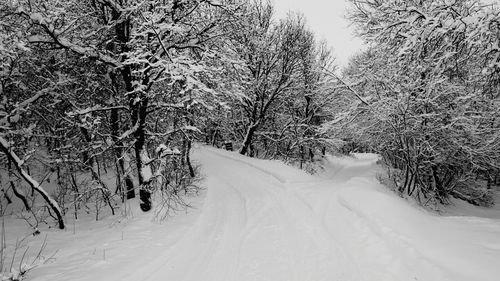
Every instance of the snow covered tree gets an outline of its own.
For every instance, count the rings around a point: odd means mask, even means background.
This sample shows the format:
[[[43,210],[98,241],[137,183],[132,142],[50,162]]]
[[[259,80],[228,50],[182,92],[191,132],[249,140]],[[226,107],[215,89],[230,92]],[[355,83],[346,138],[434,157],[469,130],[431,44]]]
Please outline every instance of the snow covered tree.
[[[393,172],[398,190],[408,195],[430,197],[444,204],[450,194],[476,204],[488,202],[486,189],[478,188],[480,180],[491,178],[490,173],[498,173],[500,161],[498,157],[500,117],[498,107],[500,99],[497,85],[499,72],[499,30],[498,17],[500,10],[497,5],[485,5],[476,1],[358,1],[354,0],[351,18],[358,26],[359,33],[373,46],[366,54],[355,59],[346,72],[348,79],[357,86],[357,90],[365,95],[365,103],[360,104],[355,124],[350,124],[350,130],[357,127],[375,148],[382,153],[388,164],[394,168]]]
[[[290,98],[285,101],[285,105],[278,116],[282,121],[275,124],[280,129],[276,131],[281,133],[266,137],[270,139],[282,139],[276,143],[276,152],[288,161],[293,162],[298,162],[302,169],[304,162],[314,162],[315,155],[336,149],[335,142],[330,139],[322,129],[322,124],[331,118],[329,112],[336,102],[333,94],[337,83],[329,74],[334,71],[333,60],[330,51],[325,44],[316,44],[312,33],[308,37],[299,52],[300,62],[298,74],[291,90]]]
[[[319,86],[323,81],[323,67],[330,67],[331,57],[323,45],[323,50],[318,46],[312,33],[307,29],[305,20],[301,15],[291,14],[285,19],[274,21],[272,4],[264,1],[247,4],[242,8],[245,12],[240,21],[228,26],[229,39],[228,48],[234,50],[231,63],[225,69],[237,81],[241,88],[237,90],[230,103],[230,117],[223,133],[230,139],[241,141],[239,153],[257,157],[258,151],[262,151],[260,156],[268,158],[280,158],[292,161],[299,159],[300,150],[305,151],[304,145],[313,143],[318,137],[313,128],[318,119],[314,116],[320,106],[316,107],[315,95],[323,91]]]

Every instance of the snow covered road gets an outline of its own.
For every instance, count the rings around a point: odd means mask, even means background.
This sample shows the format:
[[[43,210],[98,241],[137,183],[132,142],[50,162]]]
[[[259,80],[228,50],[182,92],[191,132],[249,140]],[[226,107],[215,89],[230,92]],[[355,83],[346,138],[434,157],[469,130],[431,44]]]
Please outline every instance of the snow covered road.
[[[487,251],[480,247],[471,246],[471,239],[484,239],[500,241],[500,227],[498,221],[487,220],[481,225],[476,222],[472,227],[470,219],[457,217],[440,217],[411,206],[378,184],[375,178],[378,171],[376,155],[360,155],[356,158],[331,159],[322,177],[312,176],[277,162],[245,158],[235,153],[205,147],[196,151],[196,159],[202,164],[208,192],[200,217],[184,237],[174,246],[148,266],[147,275],[142,275],[142,280],[227,281],[265,280],[274,281],[367,280],[393,281],[410,280],[496,280],[500,273],[494,264],[500,262],[500,253],[491,248]],[[129,280],[137,280],[141,275],[136,275]]]
[[[377,182],[376,175],[380,171],[376,163],[377,155],[359,155],[355,157],[329,158],[322,173],[313,176],[275,161],[266,161],[247,158],[234,153],[203,146],[195,149],[193,157],[202,166],[203,180],[202,184],[206,189],[206,196],[188,216],[180,215],[162,224],[151,224],[151,214],[136,213],[129,221],[117,223],[112,216],[95,229],[78,224],[76,233],[54,231],[48,244],[61,246],[54,262],[33,270],[29,277],[35,280],[62,280],[195,281],[322,281],[411,281],[417,280],[436,281],[497,281],[500,275],[500,212],[488,210],[490,217],[437,215],[421,209],[398,197]],[[114,227],[103,227],[111,221]]]
[[[330,236],[312,208],[288,187],[293,184],[282,180],[286,175],[274,174],[261,168],[257,168],[249,161],[243,161],[237,156],[231,156],[226,152],[204,149],[197,156],[207,177],[208,194],[201,215],[194,226],[181,241],[148,266],[151,274],[142,280],[243,280],[286,280],[291,281],[320,280],[359,280],[358,271],[354,266],[355,264],[338,243],[332,243]],[[302,175],[301,180],[308,176]]]

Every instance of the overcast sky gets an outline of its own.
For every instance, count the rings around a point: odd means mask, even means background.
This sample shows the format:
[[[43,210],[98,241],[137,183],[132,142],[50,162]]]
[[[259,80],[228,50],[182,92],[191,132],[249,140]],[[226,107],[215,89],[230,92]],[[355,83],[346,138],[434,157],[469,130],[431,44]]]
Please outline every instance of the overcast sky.
[[[318,39],[325,39],[333,50],[334,54],[337,59],[337,63],[341,66],[346,66],[349,57],[362,48],[362,41],[353,35],[353,28],[349,27],[349,23],[345,18],[345,12],[348,4],[346,0],[271,0],[275,2],[276,14],[279,17],[284,17],[289,10],[302,12],[305,16],[309,26],[316,34]]]

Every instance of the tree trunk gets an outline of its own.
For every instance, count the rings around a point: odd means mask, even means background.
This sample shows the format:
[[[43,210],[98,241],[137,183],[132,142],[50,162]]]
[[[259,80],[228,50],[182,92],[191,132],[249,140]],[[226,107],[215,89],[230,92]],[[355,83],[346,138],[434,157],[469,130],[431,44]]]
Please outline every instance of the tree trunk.
[[[122,151],[121,162],[122,160],[123,166],[123,170],[125,178],[126,195],[126,199],[131,199],[136,197],[135,191],[134,180],[133,182],[134,177],[132,175],[132,170],[130,164],[131,159],[127,153],[128,152]]]
[[[304,157],[304,147],[302,144],[300,147],[300,169],[303,169]]]
[[[191,178],[195,178],[195,174],[190,158],[190,154],[192,145],[192,141],[191,138],[186,135],[184,135],[184,137],[183,141],[185,142],[185,146],[183,146],[185,155],[185,161],[188,167]],[[188,108],[186,112],[184,112],[184,117],[187,124],[191,126],[195,126],[193,120],[189,117],[192,113]]]
[[[476,206],[480,206],[480,204],[477,199],[475,199],[471,197],[461,193],[455,190],[452,190],[451,193],[452,196],[456,198],[460,199],[469,203]]]
[[[83,163],[85,167],[90,167],[88,168],[93,169],[94,167],[94,161],[93,157],[91,157],[88,149],[86,148],[82,153]],[[87,129],[83,127],[80,127],[80,130],[86,143],[88,144],[88,147],[92,147],[91,146],[92,139]]]
[[[25,207],[26,211],[30,211],[31,209],[31,208],[28,203],[27,199],[25,195],[18,191],[14,183],[11,179],[9,179],[11,188],[15,196],[19,198],[23,203],[23,204]],[[6,198],[9,199],[7,196],[7,194],[5,194]]]
[[[127,95],[128,99],[129,107],[131,110],[131,122],[132,128],[140,120],[138,112],[138,108],[143,101],[136,102],[135,99],[138,94],[133,94],[134,88],[133,83],[132,66],[126,64],[120,71]],[[119,48],[124,53],[128,52],[131,48],[127,45],[130,39],[130,31],[132,27],[132,22],[128,19],[115,26],[115,32],[118,40]],[[127,199],[135,198],[135,189],[131,173],[130,164],[127,153],[122,151],[119,159],[124,160],[119,165],[123,165],[123,169],[125,176],[125,180]],[[138,140],[138,136],[142,134],[142,144],[135,144],[136,155],[137,157],[137,148],[143,147],[144,143],[144,127],[140,127],[135,134],[136,141]],[[117,20],[121,17],[122,13],[121,11],[113,10],[113,20]],[[137,159],[138,168],[141,164],[141,161]],[[141,184],[141,179],[139,179],[139,184]],[[122,59],[125,60],[126,56]],[[140,133],[139,130],[143,130]]]
[[[122,193],[126,192],[126,199],[130,199],[135,198],[135,189],[132,176],[130,172],[130,161],[128,157],[122,148],[123,144],[119,139],[119,126],[120,118],[119,114],[118,109],[112,109],[110,115],[111,131],[112,139],[115,145],[114,150],[115,156],[118,162],[117,169],[118,177],[124,178],[125,182],[125,187],[126,191],[122,191]]]
[[[250,147],[252,143],[253,137],[258,128],[259,122],[254,122],[256,123],[252,123],[249,127],[241,148],[238,152],[242,155],[246,155],[249,151]]]
[[[187,144],[186,159],[186,163],[188,167],[191,178],[194,178],[196,175],[190,159],[190,153],[192,145],[192,141],[189,139],[188,138]]]
[[[132,106],[132,123],[139,126],[138,127],[134,134],[135,140],[135,153],[139,182],[139,187],[140,207],[142,211],[146,212],[152,209],[151,197],[150,184],[152,176],[152,172],[147,153],[145,139],[145,130],[147,111],[148,99],[145,95],[141,95],[139,102],[133,99],[130,102]]]
[[[12,162],[10,158],[8,158],[8,163],[9,181],[10,185],[13,192],[15,196],[19,198],[23,203],[23,206],[24,204],[26,210],[30,212],[31,208],[28,203],[28,201],[25,195],[19,191],[17,189],[12,178],[13,171],[12,170]],[[4,194],[7,200],[10,201],[10,199],[4,191]]]

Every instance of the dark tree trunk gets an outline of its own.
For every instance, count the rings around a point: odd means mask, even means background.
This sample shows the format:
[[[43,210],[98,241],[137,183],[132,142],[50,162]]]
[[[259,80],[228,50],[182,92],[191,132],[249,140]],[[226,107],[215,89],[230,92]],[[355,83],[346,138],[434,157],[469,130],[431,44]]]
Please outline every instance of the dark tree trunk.
[[[190,158],[190,154],[192,145],[192,141],[190,137],[186,135],[184,136],[185,148],[185,152],[184,150],[185,156],[185,160],[186,164],[188,167],[191,178],[195,178],[195,172],[192,165]],[[184,113],[184,117],[187,124],[194,127],[194,123],[190,116],[192,114],[190,110],[189,109]]]
[[[12,169],[12,162],[10,158],[8,158],[9,181],[11,188],[15,196],[19,198],[23,203],[23,206],[24,204],[26,210],[30,212],[31,208],[28,203],[28,201],[25,195],[18,191],[11,177],[13,172]],[[12,202],[5,192],[4,193],[5,197],[8,201]]]
[[[252,123],[249,127],[241,148],[239,152],[239,153],[243,155],[247,155],[248,154],[251,147],[252,142],[254,135],[257,130],[258,126],[258,123]]]
[[[26,196],[25,196],[17,190],[17,189],[13,181],[10,181],[11,188],[15,196],[19,198],[22,202],[25,207],[26,210],[29,211],[31,210],[31,208],[28,203]],[[6,194],[4,195],[8,196]],[[7,198],[9,197],[5,197]]]
[[[146,212],[152,209],[151,197],[151,193],[149,189],[151,175],[146,175],[144,173],[150,164],[145,162],[144,157],[146,153],[145,132],[146,119],[147,113],[148,99],[145,95],[141,95],[140,100],[136,101],[134,97],[130,100],[132,111],[132,123],[134,126],[138,126],[134,134],[135,140],[135,153],[139,182],[139,187],[140,207],[142,211]]]
[[[89,167],[92,169],[94,164],[93,161],[94,160],[91,156],[90,158],[89,152],[86,148],[82,153],[83,162],[84,166]],[[90,144],[92,140],[90,135],[87,129],[83,127],[80,127],[80,130],[86,143],[90,146]]]
[[[194,178],[196,175],[190,159],[190,154],[192,143],[192,141],[190,140],[188,140],[187,144],[186,161],[189,171],[191,177]]]
[[[128,97],[128,101],[131,115],[131,127],[135,126],[138,121],[140,126],[134,135],[136,140],[135,147],[137,168],[142,166],[142,162],[139,157],[137,157],[138,150],[144,147],[145,140],[144,131],[144,126],[145,120],[140,118],[141,104],[145,102],[147,108],[147,101],[142,100],[138,102],[134,101],[138,94],[133,93],[134,89],[133,83],[132,68],[129,64],[120,70]],[[126,52],[130,49],[127,44],[130,38],[130,30],[132,23],[128,20],[126,20],[116,26],[115,31],[120,44],[121,51]],[[127,199],[135,198],[135,190],[132,178],[128,175],[129,171],[124,171],[125,175],[125,183],[127,191]],[[141,169],[138,169],[139,177],[139,184],[141,187],[143,183],[142,180]],[[149,201],[148,196],[144,196],[146,204],[145,209],[150,210],[147,207]],[[119,18],[121,14],[115,13],[112,18]],[[145,118],[146,107],[142,110]],[[122,159],[124,155],[120,155],[120,159]],[[123,168],[125,168],[122,161]],[[143,123],[141,127],[141,122]],[[142,203],[141,208],[142,210]]]
[[[300,147],[300,169],[303,169],[304,157],[304,147],[302,144]]]
[[[123,143],[119,139],[119,131],[120,117],[118,109],[112,109],[110,114],[111,132],[112,138],[114,142],[115,147],[114,148],[115,157],[118,161],[117,166],[118,178],[124,178],[125,185],[126,191],[120,190],[123,193],[126,192],[126,199],[130,199],[135,198],[135,189],[133,181],[129,171],[126,171],[125,166],[123,155],[123,148],[122,150]],[[121,189],[120,184],[119,187]]]
[[[7,205],[12,204],[12,201],[5,190],[3,188],[2,190],[4,197],[7,201]]]

